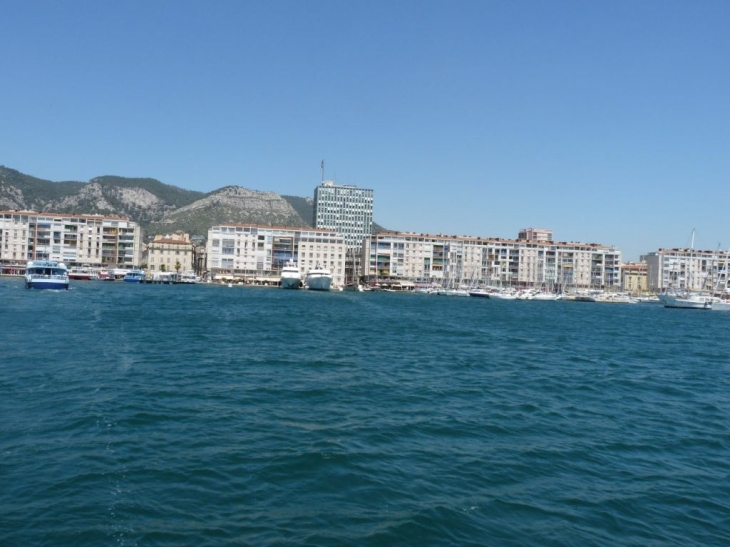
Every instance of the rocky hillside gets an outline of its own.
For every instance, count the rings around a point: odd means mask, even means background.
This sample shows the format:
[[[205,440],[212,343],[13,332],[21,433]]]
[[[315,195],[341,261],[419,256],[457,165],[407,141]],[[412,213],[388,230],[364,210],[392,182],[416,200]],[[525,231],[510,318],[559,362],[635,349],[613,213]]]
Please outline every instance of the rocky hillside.
[[[309,227],[313,225],[313,198],[279,195],[274,193],[251,190],[236,186],[226,187],[207,193],[186,190],[149,178],[127,178],[115,176],[101,176],[86,182],[71,181],[55,182],[36,178],[0,165],[0,210],[29,210],[43,212],[113,215],[126,217],[140,224],[149,235],[181,230],[193,236],[206,236],[209,227],[229,222],[282,226]],[[381,227],[374,224],[374,230],[381,231]]]
[[[250,190],[238,187],[227,187],[205,194],[164,184],[154,179],[137,179],[112,176],[99,177],[87,182],[54,182],[33,177],[0,165],[0,210],[12,209],[82,214],[96,214],[124,216],[141,224],[149,232],[182,230],[193,235],[207,235],[207,230],[213,225],[228,222],[252,223],[283,226],[311,226],[311,217],[303,219],[287,200],[275,193]]]
[[[168,213],[159,221],[152,222],[150,228],[157,232],[170,232],[176,230],[183,230],[189,233],[205,235],[211,226],[229,222],[239,223],[252,222],[259,224],[278,226],[309,226],[286,200],[277,194],[270,192],[262,192],[231,186],[213,192],[189,204]]]

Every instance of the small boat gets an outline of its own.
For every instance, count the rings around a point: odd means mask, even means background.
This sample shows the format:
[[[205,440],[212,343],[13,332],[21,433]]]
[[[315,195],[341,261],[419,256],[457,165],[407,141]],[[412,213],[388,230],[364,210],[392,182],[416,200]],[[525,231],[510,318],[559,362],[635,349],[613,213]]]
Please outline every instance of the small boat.
[[[98,272],[87,267],[73,267],[68,272],[69,279],[74,280],[78,280],[82,281],[87,280],[96,280],[100,278]]]
[[[311,290],[328,291],[330,290],[333,278],[331,271],[327,268],[323,268],[318,265],[315,268],[308,271],[305,277],[305,283],[308,289]]]
[[[719,300],[715,297],[690,291],[671,291],[659,295],[659,299],[663,303],[665,308],[698,309],[712,309],[713,303]]]
[[[650,304],[662,304],[662,301],[656,296],[640,296],[636,299],[639,303]]]
[[[123,278],[124,283],[125,282],[138,283],[142,282],[145,278],[145,271],[137,269],[133,269],[127,271]]]
[[[188,271],[181,274],[179,282],[183,284],[195,284],[200,282],[200,277],[196,275],[194,271]]]
[[[286,289],[299,289],[301,286],[301,275],[298,267],[293,261],[289,261],[286,266],[283,267],[281,271],[280,284],[281,288]]]
[[[556,301],[560,298],[558,294],[540,291],[538,291],[532,295],[532,300],[541,301]]]
[[[62,263],[51,261],[28,261],[24,278],[26,288],[31,289],[44,289],[67,290],[69,287],[69,279],[67,267]]]
[[[489,293],[489,298],[493,299],[506,300],[516,300],[517,296],[515,292],[499,291],[494,291]]]
[[[466,297],[470,296],[470,292],[466,289],[458,288],[450,288],[438,293],[448,296],[453,296]]]

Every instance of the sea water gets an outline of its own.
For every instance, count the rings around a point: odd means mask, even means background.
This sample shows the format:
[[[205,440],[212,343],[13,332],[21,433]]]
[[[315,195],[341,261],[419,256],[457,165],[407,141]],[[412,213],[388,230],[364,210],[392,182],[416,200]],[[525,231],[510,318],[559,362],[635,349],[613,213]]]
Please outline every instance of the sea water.
[[[659,306],[562,302],[506,301],[411,294],[291,291],[205,285],[149,285],[103,282],[73,282],[69,291],[27,291],[21,279],[1,279],[0,288],[0,546],[406,545],[439,546],[730,545],[730,313],[665,309]]]

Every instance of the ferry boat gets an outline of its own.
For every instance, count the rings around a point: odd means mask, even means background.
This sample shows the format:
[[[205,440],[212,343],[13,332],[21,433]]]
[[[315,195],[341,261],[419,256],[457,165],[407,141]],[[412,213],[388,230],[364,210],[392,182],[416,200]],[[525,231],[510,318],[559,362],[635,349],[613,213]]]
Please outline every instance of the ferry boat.
[[[310,290],[329,291],[331,287],[333,276],[330,270],[326,268],[321,268],[318,264],[315,268],[308,271],[305,278],[305,283],[308,289]]]
[[[281,272],[280,283],[282,289],[299,289],[301,285],[301,277],[298,266],[293,261],[289,261],[286,266],[283,267]]]
[[[44,289],[67,290],[69,287],[69,278],[67,268],[65,264],[53,261],[28,261],[26,268],[26,272],[24,277],[26,289]]]
[[[128,270],[123,279],[124,282],[138,283],[142,282],[145,278],[145,271],[137,269],[131,269],[133,270]]]

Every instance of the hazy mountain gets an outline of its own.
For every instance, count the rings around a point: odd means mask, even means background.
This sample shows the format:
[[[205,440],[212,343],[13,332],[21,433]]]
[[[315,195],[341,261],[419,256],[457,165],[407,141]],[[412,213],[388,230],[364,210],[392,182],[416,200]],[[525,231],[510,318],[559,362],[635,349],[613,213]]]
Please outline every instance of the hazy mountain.
[[[228,222],[283,226],[311,227],[313,223],[313,199],[293,196],[281,196],[272,192],[264,192],[233,186],[222,188],[209,193],[186,190],[149,178],[127,178],[115,176],[101,176],[86,182],[71,181],[55,182],[36,178],[0,165],[0,210],[26,210],[78,214],[95,214],[124,216],[140,224],[147,231],[148,235],[182,230],[192,235],[207,236],[207,230],[212,226]]]

